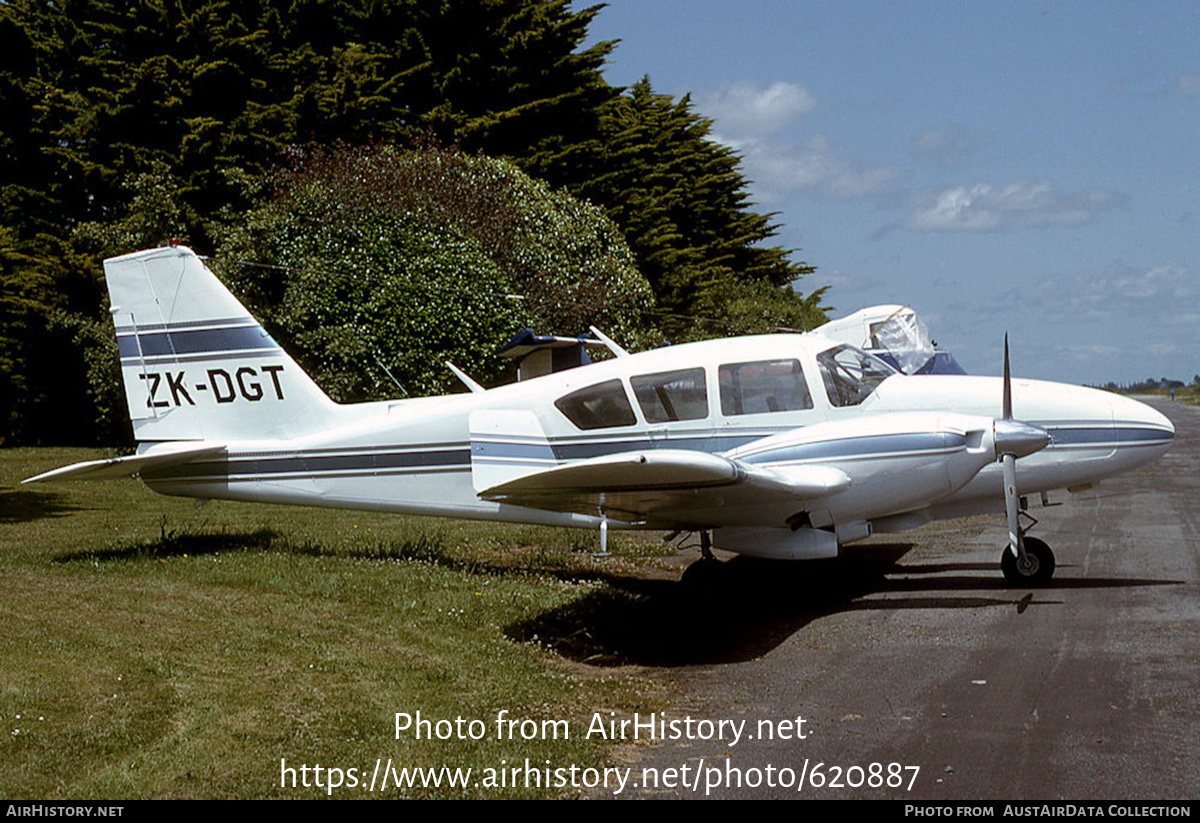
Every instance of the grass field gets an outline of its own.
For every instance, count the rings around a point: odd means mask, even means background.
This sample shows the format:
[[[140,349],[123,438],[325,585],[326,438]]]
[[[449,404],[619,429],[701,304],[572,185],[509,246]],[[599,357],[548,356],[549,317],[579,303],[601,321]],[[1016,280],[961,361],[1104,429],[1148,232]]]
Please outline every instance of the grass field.
[[[475,771],[520,763],[601,768],[617,754],[609,743],[583,738],[592,713],[661,710],[668,696],[587,640],[588,617],[602,603],[638,597],[612,584],[635,571],[654,570],[669,551],[652,535],[614,535],[610,560],[593,559],[595,533],[216,501],[198,509],[188,500],[160,497],[133,480],[20,487],[19,479],[66,463],[103,456],[96,450],[0,449],[0,732],[0,797],[17,798],[324,797],[324,789],[281,786],[282,766],[315,766],[359,769],[363,784],[379,758],[395,767],[470,767]],[[343,786],[336,797],[552,797],[577,795],[575,788],[422,788],[380,792]],[[483,720],[487,737],[481,740],[396,738],[394,714],[420,712],[424,719]],[[498,711],[516,719],[569,721],[570,739],[495,739]]]

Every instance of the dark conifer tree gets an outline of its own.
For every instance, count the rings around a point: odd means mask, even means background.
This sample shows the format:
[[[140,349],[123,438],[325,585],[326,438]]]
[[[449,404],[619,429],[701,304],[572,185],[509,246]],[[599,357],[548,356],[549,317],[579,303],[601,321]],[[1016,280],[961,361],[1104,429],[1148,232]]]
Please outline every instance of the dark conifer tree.
[[[711,139],[711,122],[694,111],[687,96],[680,101],[654,91],[646,78],[602,108],[600,139],[605,152],[588,177],[577,185],[576,192],[606,207],[611,217],[624,228],[641,270],[652,285],[662,310],[677,313],[707,313],[730,322],[710,325],[663,321],[675,338],[773,330],[760,321],[745,329],[736,318],[745,317],[748,303],[767,300],[762,316],[789,320],[778,324],[806,328],[823,320],[818,297],[804,300],[791,292],[791,283],[815,270],[810,265],[790,261],[788,249],[763,244],[777,234],[770,215],[753,212],[737,153]],[[742,308],[731,306],[736,298]]]
[[[5,243],[2,336],[19,327],[27,346],[9,347],[3,367],[28,398],[59,396],[61,384],[85,371],[76,342],[98,340],[105,316],[99,257],[167,239],[150,235],[170,230],[204,253],[214,251],[218,232],[252,208],[265,189],[248,184],[270,170],[286,147],[298,144],[441,144],[508,158],[536,177],[591,199],[616,219],[664,308],[677,313],[708,311],[734,318],[796,316],[794,295],[769,291],[810,270],[766,243],[774,233],[769,217],[749,209],[735,154],[707,140],[708,124],[684,102],[656,94],[643,82],[625,94],[605,83],[601,71],[612,42],[584,47],[588,26],[601,7],[573,10],[565,0],[442,0],[404,3],[333,0],[63,0],[10,0],[0,4],[0,227]],[[89,403],[76,398],[49,404],[20,428],[26,441],[56,432],[88,433]],[[32,352],[61,360],[60,369],[35,369]],[[170,214],[149,214],[155,203],[168,203]],[[153,179],[153,198],[138,180]],[[774,307],[759,312],[756,294]]]

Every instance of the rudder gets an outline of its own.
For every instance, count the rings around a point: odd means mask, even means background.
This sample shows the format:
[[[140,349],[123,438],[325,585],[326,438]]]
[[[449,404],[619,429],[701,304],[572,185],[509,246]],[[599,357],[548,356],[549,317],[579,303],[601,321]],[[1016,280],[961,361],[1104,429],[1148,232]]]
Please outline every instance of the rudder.
[[[104,264],[119,352],[126,398],[138,442],[190,440],[251,440],[295,437],[332,426],[338,408],[269,335],[194,252],[184,246],[170,246],[107,259]]]

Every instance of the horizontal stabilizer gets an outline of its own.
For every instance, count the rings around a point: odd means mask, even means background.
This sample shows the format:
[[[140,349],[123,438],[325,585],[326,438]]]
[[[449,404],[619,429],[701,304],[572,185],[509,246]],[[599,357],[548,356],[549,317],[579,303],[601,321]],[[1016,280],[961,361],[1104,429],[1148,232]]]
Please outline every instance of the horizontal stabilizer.
[[[204,444],[128,456],[82,462],[59,468],[25,479],[22,483],[68,480],[97,480],[130,477],[151,469],[160,469],[188,462],[197,458],[213,456],[224,451],[225,445],[206,443]]]

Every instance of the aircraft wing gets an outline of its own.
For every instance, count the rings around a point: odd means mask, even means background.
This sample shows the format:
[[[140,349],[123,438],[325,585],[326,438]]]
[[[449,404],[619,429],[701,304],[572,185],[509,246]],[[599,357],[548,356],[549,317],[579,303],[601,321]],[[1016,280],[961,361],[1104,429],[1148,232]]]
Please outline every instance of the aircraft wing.
[[[214,455],[225,451],[225,444],[207,443],[121,457],[81,462],[49,471],[23,480],[22,484],[56,480],[97,480],[130,477],[151,469],[159,469],[187,462],[197,458]]]
[[[662,527],[698,525],[732,507],[778,506],[782,502],[795,503],[797,512],[810,503],[845,490],[851,483],[849,476],[838,468],[817,465],[789,468],[785,474],[721,456],[688,450],[657,449],[614,454],[568,463],[523,475],[479,491],[479,496],[486,500],[548,510],[596,516],[602,513],[610,519]]]

